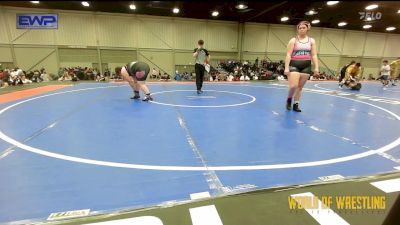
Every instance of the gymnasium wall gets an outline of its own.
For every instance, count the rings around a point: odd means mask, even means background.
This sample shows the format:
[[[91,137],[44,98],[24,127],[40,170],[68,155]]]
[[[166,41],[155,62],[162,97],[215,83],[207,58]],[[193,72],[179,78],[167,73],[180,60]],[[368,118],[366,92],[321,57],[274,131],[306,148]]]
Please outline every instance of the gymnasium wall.
[[[59,66],[97,66],[103,69],[107,65],[110,69],[134,60],[142,60],[148,62],[150,66],[172,74],[175,69],[175,65],[193,65],[192,53],[198,39],[203,39],[211,54],[212,64],[221,59],[240,59],[253,61],[257,58],[262,59],[281,60],[285,58],[287,42],[295,35],[295,26],[272,24],[251,23],[241,24],[237,22],[192,19],[171,17],[160,17],[130,14],[119,14],[77,11],[32,9],[8,7],[0,7],[0,63],[11,63],[26,70],[46,68],[48,72],[57,73]],[[313,27],[310,34],[315,39],[317,43],[321,67],[336,71],[354,57],[364,65],[364,77],[371,73],[377,75],[382,59],[393,59],[399,56],[400,48],[400,34],[378,33]],[[55,30],[34,29],[16,29],[16,13],[57,13],[59,17],[59,28]]]

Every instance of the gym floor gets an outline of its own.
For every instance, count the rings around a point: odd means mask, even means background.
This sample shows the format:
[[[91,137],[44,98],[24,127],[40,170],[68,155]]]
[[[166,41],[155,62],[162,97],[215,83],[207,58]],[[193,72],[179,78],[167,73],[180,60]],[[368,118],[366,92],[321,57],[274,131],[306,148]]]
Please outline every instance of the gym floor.
[[[196,95],[194,83],[148,83],[155,101],[150,103],[129,99],[132,92],[126,83],[83,83],[0,104],[0,184],[0,223],[44,221],[51,213],[82,209],[88,209],[97,213],[106,213],[144,208],[176,202],[188,201],[194,193],[207,193],[217,201],[222,196],[258,190],[319,182],[325,177],[335,175],[345,179],[393,172],[400,167],[400,87],[394,86],[384,90],[378,82],[364,82],[361,91],[339,89],[336,82],[308,82],[304,90],[300,105],[303,112],[286,111],[285,104],[288,84],[281,82],[205,83],[203,95]],[[298,217],[306,224],[319,224],[305,213]],[[241,224],[237,221],[225,224]]]

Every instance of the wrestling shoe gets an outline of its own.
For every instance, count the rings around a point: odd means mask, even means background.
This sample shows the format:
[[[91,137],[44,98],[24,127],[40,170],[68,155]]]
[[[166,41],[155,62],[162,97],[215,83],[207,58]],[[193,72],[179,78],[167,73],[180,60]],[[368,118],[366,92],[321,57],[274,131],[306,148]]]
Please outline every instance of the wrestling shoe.
[[[138,95],[136,95],[130,98],[131,99],[140,99],[140,96]]]
[[[286,109],[290,111],[291,109],[291,101],[287,101],[286,104]]]
[[[153,101],[153,99],[150,95],[146,95],[146,97],[141,101],[147,101],[145,102],[152,101]]]
[[[293,105],[293,111],[300,112],[302,111],[299,109],[299,105],[300,104],[296,103],[294,104]]]

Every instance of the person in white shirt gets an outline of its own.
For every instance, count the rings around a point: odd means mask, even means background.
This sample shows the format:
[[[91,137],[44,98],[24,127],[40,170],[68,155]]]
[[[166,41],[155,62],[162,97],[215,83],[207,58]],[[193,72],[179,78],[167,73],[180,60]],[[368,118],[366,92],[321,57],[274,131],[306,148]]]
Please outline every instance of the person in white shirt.
[[[27,79],[25,75],[22,75],[21,78],[22,83],[24,84],[28,84],[32,83],[32,81],[28,79]]]
[[[234,78],[232,73],[230,73],[227,78],[227,81],[231,82],[232,80],[233,82],[233,78]]]
[[[390,65],[389,67],[388,62],[389,61],[385,60],[384,59],[383,64],[380,71],[381,73],[381,80],[383,85],[383,89],[384,88],[388,87],[390,74]]]

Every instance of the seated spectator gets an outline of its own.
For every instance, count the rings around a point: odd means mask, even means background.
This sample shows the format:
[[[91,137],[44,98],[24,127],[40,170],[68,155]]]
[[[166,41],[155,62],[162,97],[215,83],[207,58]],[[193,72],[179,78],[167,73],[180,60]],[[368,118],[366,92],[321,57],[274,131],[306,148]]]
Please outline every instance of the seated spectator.
[[[10,74],[8,69],[5,69],[3,72],[3,78],[0,80],[4,80],[2,81],[6,84],[8,84],[9,80]]]
[[[17,70],[13,70],[10,74],[9,79],[8,81],[9,85],[14,85],[12,86],[19,85],[23,85],[21,78],[19,74],[19,71]]]
[[[21,78],[22,83],[24,84],[28,84],[32,83],[32,81],[28,79],[27,79],[25,75],[22,75]]]
[[[227,82],[228,80],[229,82],[233,81],[234,78],[233,73],[230,73],[227,78]]]
[[[40,78],[42,81],[46,82],[50,81],[50,80],[49,76],[44,68],[42,68],[40,72],[41,73]]]
[[[96,76],[96,82],[105,81],[106,81],[106,79],[104,75],[98,74]]]
[[[249,81],[250,80],[249,76],[245,75],[242,74],[240,77],[240,81]]]
[[[218,72],[219,71],[213,70],[211,73],[211,70],[209,74],[210,78],[210,81],[218,82],[219,81]]]
[[[65,68],[60,67],[58,71],[58,77],[61,77],[63,75]]]
[[[375,80],[375,78],[374,78],[372,73],[370,73],[368,77],[368,80]]]
[[[170,79],[170,75],[165,72],[164,73],[163,75],[162,75],[160,80],[163,81],[168,81]]]
[[[152,79],[157,79],[158,75],[157,77],[158,73],[157,71],[154,67],[153,69],[150,77]]]
[[[65,70],[63,75],[57,80],[62,81],[71,81],[72,79],[71,75],[70,75],[71,73],[74,74],[72,71]]]
[[[71,78],[71,81],[79,81],[79,79],[77,75],[73,73],[69,74]]]
[[[97,68],[94,68],[93,71],[93,78],[96,79],[97,77],[98,74],[99,76],[99,71],[98,73]]]
[[[179,71],[176,71],[175,75],[174,80],[179,81],[181,80],[181,74],[180,76]]]
[[[16,66],[15,71],[16,73],[19,78],[23,77],[21,76],[25,74],[25,72],[21,69],[17,67]]]
[[[218,73],[217,76],[217,81],[226,81],[226,74],[224,73]]]
[[[2,88],[6,87],[6,83],[7,84],[4,79],[5,79],[6,75],[5,77],[5,74],[3,70],[0,70],[0,88]]]
[[[326,76],[327,77],[325,72],[324,72],[320,74],[320,78],[318,79],[322,80],[326,80]]]
[[[36,83],[36,82],[40,82],[43,81],[41,77],[41,75],[39,71],[40,70],[35,69],[37,70],[34,70],[33,74],[32,81]]]
[[[86,76],[85,76],[87,80],[94,80],[94,76],[93,73],[92,68],[87,68],[85,71]]]
[[[190,77],[188,72],[184,72],[183,77],[184,80],[190,80]]]
[[[33,78],[34,72],[33,71],[29,71],[26,75],[26,78],[30,80],[34,79]]]
[[[212,78],[214,77],[210,75],[209,78],[210,83],[211,82],[215,80],[215,78]],[[206,79],[205,78],[205,80],[206,80]]]
[[[69,69],[73,70],[73,71],[77,76],[79,72],[83,70],[80,66],[72,68]]]
[[[109,68],[106,68],[104,72],[104,76],[106,77],[110,77],[111,73],[110,75],[110,71]]]

